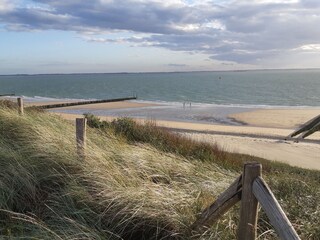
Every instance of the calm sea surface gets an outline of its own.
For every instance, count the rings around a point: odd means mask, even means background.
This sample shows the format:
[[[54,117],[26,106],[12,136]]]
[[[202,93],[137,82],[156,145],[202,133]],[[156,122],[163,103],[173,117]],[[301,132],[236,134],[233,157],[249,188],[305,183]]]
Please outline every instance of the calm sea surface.
[[[37,98],[41,97],[77,99],[104,99],[131,96],[136,93],[139,99],[149,101],[180,102],[188,102],[210,104],[240,106],[238,105],[251,106],[320,106],[320,70],[275,70],[271,71],[250,71],[228,72],[203,72],[181,73],[172,73],[102,74],[36,75],[26,75],[0,76],[0,94],[9,93]]]

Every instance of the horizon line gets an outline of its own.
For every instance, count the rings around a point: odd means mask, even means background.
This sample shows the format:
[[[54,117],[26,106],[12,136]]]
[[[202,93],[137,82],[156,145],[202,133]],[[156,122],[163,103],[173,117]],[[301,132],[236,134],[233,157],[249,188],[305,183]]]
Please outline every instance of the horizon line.
[[[4,74],[0,74],[0,76],[24,76],[45,75],[79,75],[100,74],[154,74],[165,73],[163,74],[169,73],[167,74],[174,73],[191,73],[212,72],[236,72],[257,71],[273,71],[294,70],[320,70],[320,67],[317,67],[313,68],[270,68],[252,69],[248,69],[228,70],[204,70],[184,71],[162,71],[164,72],[159,71],[145,72],[144,71],[140,72],[88,72],[82,73],[78,72],[66,73],[29,73],[31,74],[25,73],[20,73]]]

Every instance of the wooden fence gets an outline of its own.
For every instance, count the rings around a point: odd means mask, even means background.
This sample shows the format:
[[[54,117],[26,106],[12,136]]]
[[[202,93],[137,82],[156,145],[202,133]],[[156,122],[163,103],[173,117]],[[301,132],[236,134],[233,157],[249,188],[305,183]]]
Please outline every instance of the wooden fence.
[[[281,239],[288,240],[296,240],[300,239],[298,235],[290,222],[267,184],[261,176],[262,165],[258,163],[249,163],[244,165],[243,174],[234,181],[227,190],[222,193],[212,205],[205,209],[196,222],[192,225],[192,229],[199,232],[206,227],[208,227],[216,221],[233,206],[238,202],[241,201],[240,212],[240,218],[237,235],[237,240],[254,240],[256,236],[258,213],[258,203],[263,208],[276,232]]]

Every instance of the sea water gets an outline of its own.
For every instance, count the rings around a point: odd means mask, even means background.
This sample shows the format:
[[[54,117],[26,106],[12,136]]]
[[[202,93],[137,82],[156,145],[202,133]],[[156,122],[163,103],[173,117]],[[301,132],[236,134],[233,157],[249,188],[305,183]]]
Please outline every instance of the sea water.
[[[33,97],[37,96],[55,98],[96,99],[104,99],[131,96],[136,93],[140,100],[156,101],[177,102],[189,101],[197,103],[204,103],[230,105],[265,105],[288,106],[320,106],[320,70],[265,70],[266,71],[206,72],[166,73],[135,73],[101,74],[37,75],[22,75],[0,76],[0,93],[13,93],[26,96]]]
[[[290,107],[295,108],[320,106],[320,70],[261,70],[257,71],[240,71],[206,72],[158,73],[128,73],[106,74],[59,74],[37,75],[20,75],[0,76],[0,94],[14,93],[23,96],[29,101],[40,101],[66,99],[105,99],[127,97],[137,94],[139,101],[153,102],[160,103],[162,106],[140,109],[123,109],[103,111],[99,110],[94,110],[93,114],[102,115],[129,116],[134,117],[145,117],[159,119],[205,122],[225,123],[231,120],[225,117],[231,113],[251,110],[257,108],[280,107]],[[70,111],[74,113],[82,113],[87,110],[87,109]]]

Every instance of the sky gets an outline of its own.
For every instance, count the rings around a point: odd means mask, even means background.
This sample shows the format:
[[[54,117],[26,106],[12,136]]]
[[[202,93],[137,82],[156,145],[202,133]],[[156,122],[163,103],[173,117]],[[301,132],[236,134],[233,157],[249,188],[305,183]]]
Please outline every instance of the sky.
[[[198,71],[261,69],[320,68],[320,0],[240,0],[236,1],[224,0],[79,0],[0,0],[0,74],[70,73],[113,72],[145,72]]]

